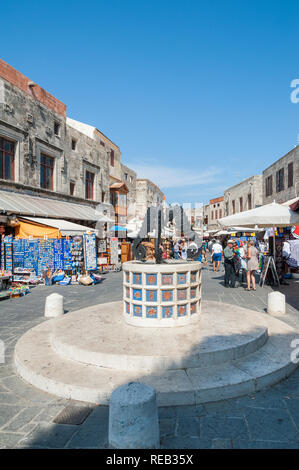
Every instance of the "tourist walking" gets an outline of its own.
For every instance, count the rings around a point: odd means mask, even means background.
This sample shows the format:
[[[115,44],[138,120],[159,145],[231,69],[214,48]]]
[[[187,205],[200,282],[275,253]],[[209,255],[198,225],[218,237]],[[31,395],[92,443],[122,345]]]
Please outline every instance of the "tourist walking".
[[[244,247],[244,245],[242,241],[240,241],[239,252],[241,264],[241,276],[240,283],[246,282],[247,270],[247,252]]]
[[[187,258],[187,243],[186,245],[185,241],[182,241],[181,245],[180,246],[180,255],[181,259],[186,260]]]
[[[205,268],[207,265],[208,248],[208,244],[207,241],[204,241],[203,245],[202,246],[202,258],[204,266]]]
[[[234,262],[234,253],[233,249],[234,241],[232,240],[228,240],[227,245],[224,250],[223,252],[224,258],[224,265],[225,271],[224,286],[227,287],[231,286],[230,287],[234,288],[236,279],[235,273]]]
[[[179,254],[180,246],[178,241],[175,241],[173,248],[174,256],[175,259],[179,259]]]
[[[251,282],[252,284],[252,290],[256,291],[255,278],[255,271],[258,270],[259,265],[258,256],[259,252],[255,246],[255,242],[251,239],[248,243],[247,261],[247,286],[246,290],[249,291],[251,290]]]
[[[213,267],[213,271],[219,271],[220,264],[222,257],[222,253],[223,249],[222,246],[218,240],[216,240],[212,247],[212,255]]]

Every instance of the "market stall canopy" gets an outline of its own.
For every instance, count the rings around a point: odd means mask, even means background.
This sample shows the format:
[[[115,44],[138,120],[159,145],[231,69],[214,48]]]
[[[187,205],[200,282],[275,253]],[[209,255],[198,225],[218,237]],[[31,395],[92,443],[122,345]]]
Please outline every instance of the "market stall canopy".
[[[52,219],[27,217],[20,219],[20,225],[16,227],[16,236],[19,236],[21,238],[26,238],[31,235],[31,236],[39,238],[45,235],[51,238],[55,238],[60,235],[63,236],[69,236],[82,235],[87,232],[95,232],[95,230],[85,226],[60,219]]]
[[[265,231],[261,228],[256,227],[258,226],[252,227],[242,227],[236,226],[238,227],[230,227],[227,229],[231,231],[229,232],[252,232],[257,231],[255,232],[260,232]]]
[[[296,211],[296,212],[299,211],[299,197],[296,197],[283,203],[283,205],[288,206],[289,206],[291,210]]]
[[[54,218],[72,219],[94,221],[101,221],[105,216],[92,207],[87,205],[61,201],[53,199],[6,191],[0,191],[0,213],[12,214],[28,216],[55,217]]]
[[[221,230],[213,235],[216,235],[214,236],[230,235],[238,232],[247,233],[258,232],[262,232],[263,230],[263,229],[255,227],[256,228],[242,227],[228,227],[227,230]]]
[[[250,210],[224,217],[218,220],[218,222],[221,226],[228,227],[234,226],[255,227],[255,226],[262,227],[283,227],[295,225],[299,224],[299,214],[294,212],[287,207],[273,202],[273,203],[261,206]]]

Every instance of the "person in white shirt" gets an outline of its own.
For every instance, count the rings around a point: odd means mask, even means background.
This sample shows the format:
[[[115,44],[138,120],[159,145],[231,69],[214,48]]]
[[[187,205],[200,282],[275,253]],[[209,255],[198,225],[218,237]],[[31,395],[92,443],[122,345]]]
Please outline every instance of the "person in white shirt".
[[[217,242],[213,244],[212,249],[212,255],[213,267],[213,271],[219,271],[220,263],[221,262],[223,249],[222,246],[218,240],[215,241]]]

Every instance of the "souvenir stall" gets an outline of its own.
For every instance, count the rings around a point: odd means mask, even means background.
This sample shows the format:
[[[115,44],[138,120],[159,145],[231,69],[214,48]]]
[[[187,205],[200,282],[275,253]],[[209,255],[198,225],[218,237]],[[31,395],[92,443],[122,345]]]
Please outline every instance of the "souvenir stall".
[[[87,285],[100,282],[102,278],[97,273],[97,247],[95,231],[84,226],[66,221],[53,219],[21,218],[15,228],[15,237],[11,236],[2,237],[0,251],[0,288],[2,285],[1,280],[5,281],[10,276],[11,286],[14,290],[9,293],[12,298],[18,294],[23,295],[29,291],[29,287],[42,283],[49,285],[56,283],[63,285],[74,283],[81,283]],[[86,281],[85,276],[89,276]]]
[[[271,228],[272,232],[269,238],[269,256],[265,256],[263,267],[260,278],[260,285],[263,286],[266,278],[270,284],[274,284],[279,286],[283,277],[283,258],[282,254],[283,248],[283,232],[289,227],[299,225],[299,213],[293,210],[287,205],[282,205],[274,202],[263,206],[219,219],[219,224],[224,227],[237,225],[253,227],[254,229],[258,227],[263,228]]]

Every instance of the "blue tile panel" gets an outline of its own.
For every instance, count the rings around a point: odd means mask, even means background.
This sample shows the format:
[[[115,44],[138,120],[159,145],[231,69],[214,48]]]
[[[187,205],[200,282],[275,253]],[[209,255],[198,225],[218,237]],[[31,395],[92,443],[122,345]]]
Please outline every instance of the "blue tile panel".
[[[173,301],[173,290],[161,290],[162,303],[163,302],[169,302]]]
[[[173,274],[162,274],[162,285],[172,285],[173,283],[173,276],[174,278]]]
[[[187,289],[178,289],[177,292],[177,300],[179,301],[186,300],[187,298]]]
[[[178,273],[177,276],[177,282],[179,285],[184,284],[188,283],[187,282],[187,273]]]
[[[149,302],[157,302],[157,290],[146,290],[146,301]]]
[[[186,304],[184,305],[178,305],[177,308],[177,313],[178,317],[185,316],[187,315],[187,306]]]
[[[133,289],[133,299],[136,300],[141,301],[142,299],[142,290],[140,289]]]
[[[142,317],[142,306],[133,304],[133,315],[137,317]]]
[[[147,306],[146,309],[146,317],[149,318],[157,318],[158,316],[158,308],[155,306]]]
[[[173,306],[163,306],[162,309],[162,318],[171,318],[173,315]]]
[[[151,286],[156,285],[157,285],[157,274],[146,274],[146,284]]]
[[[142,274],[140,273],[133,273],[133,284],[140,285],[142,284]]]

